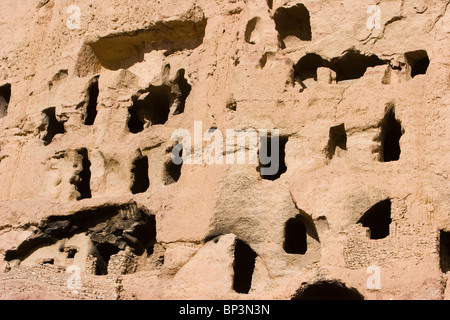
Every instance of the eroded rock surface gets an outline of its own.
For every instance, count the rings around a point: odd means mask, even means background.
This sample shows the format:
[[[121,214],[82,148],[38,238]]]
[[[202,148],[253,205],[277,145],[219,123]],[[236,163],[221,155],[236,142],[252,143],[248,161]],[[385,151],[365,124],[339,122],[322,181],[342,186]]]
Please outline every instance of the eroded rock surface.
[[[65,2],[32,0],[16,1],[0,0],[2,25],[0,59],[0,299],[408,299],[449,299],[450,239],[448,161],[449,156],[450,76],[450,4],[448,0],[336,1],[176,0],[150,1],[79,1],[70,9]],[[276,175],[267,175],[268,165],[261,160],[261,143],[253,157],[249,145],[226,150],[226,129],[250,132],[280,130],[279,169]],[[69,267],[80,271],[81,288],[74,290],[67,285]],[[171,155],[190,156],[195,160],[175,164]],[[213,149],[224,158],[221,164],[208,158]],[[243,163],[224,161],[248,151]],[[189,133],[193,141],[172,139],[181,133]],[[211,143],[223,140],[222,150]]]

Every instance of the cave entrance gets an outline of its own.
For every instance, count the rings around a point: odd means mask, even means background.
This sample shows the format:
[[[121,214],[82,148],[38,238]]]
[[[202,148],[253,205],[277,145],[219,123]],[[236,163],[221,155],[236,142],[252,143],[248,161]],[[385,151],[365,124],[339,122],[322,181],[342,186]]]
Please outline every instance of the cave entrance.
[[[253,35],[256,28],[261,19],[258,17],[253,17],[247,24],[245,34],[245,41],[250,44],[255,44],[256,42],[256,40],[254,36]]]
[[[180,69],[177,74],[175,82],[176,86],[175,85],[176,90],[175,95],[176,93],[175,106],[175,110],[173,111],[173,115],[177,115],[183,113],[185,108],[186,101],[192,89],[192,87],[188,82],[185,76],[185,71],[184,69]]]
[[[104,243],[99,243],[95,245],[96,248],[100,256],[97,257],[97,262],[95,272],[96,275],[105,275],[108,273],[107,270],[108,263],[112,255],[116,254],[120,251],[121,251],[118,247],[112,244],[107,242],[102,242]]]
[[[386,199],[386,200],[379,202],[376,204],[363,214],[363,216],[359,219],[357,223],[362,223],[363,227],[369,228],[370,239],[382,239],[387,237],[390,233],[389,227],[391,222],[391,199]]]
[[[128,127],[130,132],[135,134],[140,132],[143,131],[145,122],[144,121],[140,115],[138,115],[138,108],[135,103],[128,111],[129,113]]]
[[[6,84],[0,87],[0,118],[1,118],[7,115],[7,111],[10,100],[11,94],[11,86],[10,84]]]
[[[405,57],[407,61],[411,71],[410,75],[413,79],[416,75],[422,74],[426,74],[430,61],[427,52],[424,50],[416,50],[418,51],[413,51],[405,53]]]
[[[439,242],[440,264],[441,270],[443,273],[447,273],[450,269],[450,232],[445,232],[447,231],[440,230],[439,238]]]
[[[342,150],[347,150],[347,136],[344,123],[330,128],[329,133],[329,139],[328,144],[326,150],[327,157],[331,160],[335,154],[336,150],[336,147],[338,147]]]
[[[278,136],[278,144],[275,144],[276,140],[273,141],[274,137],[268,136],[266,137],[261,137],[260,140],[259,161],[259,165],[257,169],[260,173],[260,176],[264,179],[273,181],[279,179],[281,175],[287,171],[287,167],[285,161],[285,155],[286,157],[285,148],[288,141],[288,136]],[[278,171],[272,172],[272,167],[277,165],[274,160],[278,162]],[[261,158],[263,157],[269,159],[269,163],[263,163],[268,161],[266,161]],[[262,168],[271,169],[265,172]]]
[[[241,293],[246,294],[250,291],[255,264],[256,254],[246,243],[241,240],[237,239],[235,244],[234,257],[234,263],[233,270],[234,268],[233,288],[237,293]]]
[[[95,77],[92,82],[89,86],[87,94],[88,96],[88,103],[86,109],[85,125],[93,125],[96,117],[97,115],[97,108],[98,98],[99,92],[98,77]]]
[[[292,254],[299,254],[304,255],[307,250],[307,234],[306,227],[302,218],[298,216],[288,220],[285,225],[285,231],[284,252]]]
[[[394,107],[388,107],[387,111],[381,123],[381,132],[380,137],[381,143],[380,162],[388,162],[395,161],[399,160],[401,151],[400,146],[400,139],[404,132],[403,131],[400,121],[397,120],[395,116],[395,111]]]
[[[309,12],[306,7],[302,4],[298,4],[291,7],[281,7],[276,10],[273,17],[279,36],[282,49],[286,48],[285,39],[290,36],[293,36],[301,40],[308,41],[312,40],[310,18]]]
[[[78,251],[78,249],[74,248],[67,248],[67,249],[63,251],[67,254],[67,258],[69,259],[73,259]]]
[[[131,133],[138,133],[142,131],[146,125],[150,125],[165,124],[169,117],[171,102],[170,95],[171,91],[169,86],[163,85],[164,86],[150,87],[148,92],[135,101],[133,105],[129,110],[129,114],[128,127]],[[182,106],[184,107],[184,100]],[[188,90],[185,87],[184,90]]]
[[[349,50],[342,56],[337,58],[333,58],[328,64],[329,68],[336,72],[336,82],[347,80],[357,79],[361,78],[369,67],[374,67],[380,65],[387,64],[388,62],[382,60],[375,55],[365,55],[356,50]]]
[[[353,288],[349,288],[344,284],[338,281],[319,281],[313,284],[307,285],[299,290],[297,292],[290,300],[364,300],[364,298],[357,290]]]
[[[44,118],[43,123],[41,127],[45,132],[42,138],[44,145],[50,144],[55,136],[55,135],[60,134],[65,134],[64,124],[56,119],[56,107],[51,107],[42,111]]]
[[[90,181],[91,175],[90,166],[91,168],[91,163],[88,157],[88,150],[84,148],[77,151],[81,159],[81,169],[78,175],[77,182],[75,185],[76,189],[79,193],[77,200],[91,198]]]
[[[148,161],[148,157],[141,155],[135,159],[133,163],[131,173],[132,171],[132,181],[131,192],[134,194],[143,193],[147,191],[150,185],[148,173],[149,167]]]
[[[319,55],[312,53],[308,53],[300,59],[294,67],[294,72],[295,80],[301,84],[303,88],[306,88],[305,80],[310,79],[317,81],[317,69],[326,65],[326,61]]]
[[[178,181],[181,175],[182,163],[183,165],[182,161],[180,164],[175,164],[172,159],[165,163],[165,170],[164,183],[165,185],[169,185],[174,183]],[[174,152],[178,151],[179,156],[182,160],[183,154],[183,148],[182,144],[179,144],[173,148],[177,148],[178,149],[172,152]]]

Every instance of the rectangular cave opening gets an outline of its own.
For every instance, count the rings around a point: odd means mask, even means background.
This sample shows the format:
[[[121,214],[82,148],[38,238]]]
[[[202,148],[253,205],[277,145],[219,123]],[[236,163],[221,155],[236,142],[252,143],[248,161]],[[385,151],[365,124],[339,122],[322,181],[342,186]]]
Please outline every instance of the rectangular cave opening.
[[[443,273],[447,273],[450,269],[450,232],[444,231],[445,230],[440,230],[439,237],[439,244],[440,266],[441,270]]]
[[[378,56],[374,54],[370,55],[366,55],[362,53],[357,50],[348,50],[343,56],[331,59],[331,61],[327,62],[325,65],[336,72],[336,81],[338,82],[348,80],[352,80],[361,78],[366,72],[367,68],[381,65],[388,64],[388,61],[382,60]]]
[[[169,117],[171,102],[171,90],[169,86],[163,85],[162,86],[150,87],[146,93],[134,101],[133,105],[129,109],[128,127],[130,132],[135,134],[143,131],[145,127],[150,125],[165,124]],[[180,83],[185,91],[184,83]]]
[[[308,79],[312,79],[317,82],[317,69],[326,65],[327,62],[320,55],[313,53],[308,53],[299,60],[294,66],[294,74],[295,80],[301,84],[303,88],[306,88],[304,81]]]
[[[146,110],[145,117],[149,120],[151,125],[165,124],[168,119],[170,111],[171,103],[170,95],[171,89],[167,86],[162,86],[158,87],[153,87],[149,90],[149,94],[143,101]]]
[[[186,73],[184,69],[180,69],[177,73],[176,79],[175,79],[173,88],[174,88],[176,99],[175,97],[173,115],[177,115],[183,113],[185,108],[186,101],[192,89],[192,87],[189,83],[185,75]]]
[[[307,233],[305,224],[299,216],[289,219],[286,223],[284,233],[285,231],[284,252],[292,254],[299,254],[304,255],[307,251]]]
[[[381,148],[379,158],[380,162],[385,162],[398,161],[400,157],[401,152],[400,143],[400,139],[404,132],[401,125],[400,121],[396,119],[395,112],[395,108],[392,106],[388,106],[385,114],[384,118],[381,123],[381,129],[380,138]]]
[[[176,159],[171,159],[167,162],[165,163],[164,182],[165,185],[169,185],[178,182],[181,176],[181,171],[183,163],[182,161],[183,153],[183,145],[181,144],[177,144],[174,148],[172,152],[173,154],[177,154],[179,159],[175,160]]]
[[[94,78],[89,86],[87,94],[88,98],[88,101],[86,109],[85,121],[85,125],[93,125],[96,117],[97,115],[97,109],[99,90],[98,80],[98,76]]]
[[[255,264],[256,254],[246,243],[241,240],[237,239],[235,244],[234,257],[234,264],[233,268],[234,272],[233,283],[233,289],[238,293],[248,294],[251,288],[252,280]]]
[[[11,95],[11,86],[9,83],[1,86],[0,87],[0,118],[6,117]]]
[[[285,161],[285,148],[289,138],[288,136],[269,136],[260,138],[259,163],[257,170],[262,178],[266,180],[274,181],[280,178],[282,174],[287,171],[287,167]]]
[[[369,228],[369,238],[374,240],[386,238],[390,234],[391,214],[391,199],[387,199],[377,203],[364,213],[357,223],[361,223],[365,227]]]
[[[326,148],[326,153],[328,158],[331,160],[334,156],[336,152],[336,148],[338,148],[342,150],[347,150],[347,136],[345,126],[345,124],[341,124],[337,126],[335,126],[330,128],[329,133],[329,139],[328,144]]]
[[[79,197],[78,195],[77,200],[92,198],[90,186],[91,170],[90,172],[91,163],[88,156],[88,152],[86,148],[84,148],[77,151],[81,159],[81,168],[78,174],[75,185],[76,190],[79,192]]]
[[[43,121],[39,129],[44,132],[44,133],[41,139],[45,146],[49,145],[53,140],[54,137],[58,134],[64,134],[65,132],[64,123],[59,121],[56,117],[56,107],[51,107],[42,111],[43,117]]]
[[[273,16],[275,23],[275,27],[278,32],[282,49],[286,48],[285,41],[287,37],[292,36],[304,41],[311,41],[312,37],[311,29],[310,16],[308,9],[302,4],[298,4],[291,7],[281,7],[276,10]]]
[[[79,252],[79,248],[74,246],[66,246],[62,245],[59,249],[59,252],[61,252],[65,254],[67,259],[74,259],[76,254]]]
[[[254,36],[254,33],[257,28],[257,26],[259,23],[261,19],[259,17],[255,17],[248,21],[245,32],[245,36],[244,38],[247,43],[252,44],[256,44],[257,41],[256,40]]]
[[[413,51],[405,53],[405,57],[410,68],[411,74],[410,72],[411,78],[413,78],[418,75],[422,74],[426,74],[430,61],[427,52],[424,50],[416,50],[418,51]]]
[[[133,161],[132,170],[131,168],[132,176],[132,181],[131,192],[134,194],[143,193],[147,191],[150,185],[148,171],[149,170],[148,157],[141,154]]]
[[[69,215],[58,215],[50,216],[42,220],[33,235],[26,239],[15,248],[5,252],[5,261],[19,260],[23,261],[35,252],[42,252],[38,256],[51,257],[52,252],[57,256],[62,253],[67,260],[63,259],[62,263],[71,263],[76,256],[82,251],[88,254],[86,258],[86,272],[99,275],[108,274],[108,264],[115,264],[110,258],[121,251],[128,251],[134,255],[139,256],[151,253],[156,243],[156,219],[154,214],[145,207],[138,205],[134,202],[118,205],[103,204],[85,209]],[[89,245],[80,247],[65,244],[68,239],[84,233],[89,239]],[[55,243],[62,240],[59,246],[49,251],[46,247]],[[87,253],[84,249],[88,249]]]

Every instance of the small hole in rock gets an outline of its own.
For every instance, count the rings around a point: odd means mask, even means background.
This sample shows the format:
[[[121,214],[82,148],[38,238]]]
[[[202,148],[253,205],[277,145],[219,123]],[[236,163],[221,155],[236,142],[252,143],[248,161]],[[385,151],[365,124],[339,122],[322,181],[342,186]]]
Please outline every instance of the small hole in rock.
[[[439,239],[439,243],[440,263],[441,272],[446,273],[450,270],[450,232],[445,232],[447,231],[440,230]]]
[[[301,218],[297,216],[288,220],[285,225],[285,231],[284,252],[292,254],[300,254],[302,255],[306,253],[307,249],[307,234],[305,225]]]
[[[302,82],[307,79],[313,79],[317,82],[317,68],[325,66],[326,62],[322,57],[318,55],[313,53],[309,53],[302,57],[294,67],[294,74],[296,80]]]
[[[107,269],[108,263],[112,255],[113,255],[117,254],[120,250],[119,248],[112,244],[105,242],[96,245],[96,249],[97,249],[100,255],[100,257],[98,257],[97,266],[95,272],[96,275],[106,275],[107,273]]]
[[[174,163],[172,159],[165,164],[165,176],[164,181],[165,185],[173,184],[174,183],[178,181],[181,175],[182,163],[178,164]],[[173,151],[171,152],[178,152],[179,157],[180,159],[178,160],[182,161],[183,153],[183,147],[181,144],[177,144],[179,145],[175,146]]]
[[[93,125],[97,114],[97,103],[99,92],[98,81],[98,77],[96,77],[92,82],[89,87],[88,90],[88,102],[87,106],[86,111],[85,125]]]
[[[328,144],[326,150],[327,158],[332,159],[335,154],[336,150],[336,147],[338,147],[342,150],[346,150],[347,148],[347,136],[344,123],[340,125],[333,127],[331,127],[329,131],[329,139]]]
[[[411,77],[413,78],[417,75],[422,74],[426,74],[430,61],[427,52],[424,50],[416,50],[418,51],[413,51],[405,53],[405,57],[410,67],[411,71]]]
[[[309,12],[306,7],[302,4],[298,4],[292,7],[281,7],[276,10],[273,17],[276,25],[276,29],[279,34],[281,46],[282,48],[286,48],[285,39],[290,36],[293,36],[301,40],[307,41],[311,41],[312,37],[311,32],[310,17]]]
[[[51,107],[42,111],[44,118],[43,123],[40,128],[41,130],[45,131],[45,132],[42,138],[44,145],[50,144],[55,136],[55,135],[60,134],[65,134],[64,124],[57,120],[55,112],[56,112],[56,107]]]
[[[168,119],[170,111],[170,88],[164,85],[157,87],[151,87],[146,94],[135,101],[133,105],[129,110],[129,114],[128,127],[131,133],[137,133],[143,131],[145,125],[147,124],[151,125],[164,124]]]
[[[76,179],[78,183],[75,183],[76,190],[78,191],[80,195],[77,199],[78,200],[89,198],[91,198],[90,182],[91,174],[90,168],[91,164],[88,157],[88,150],[84,148],[77,151],[81,158],[81,170],[78,175],[78,179]]]
[[[76,246],[66,246],[64,241],[76,235],[85,234],[92,241],[92,245],[89,249],[88,258],[86,266],[89,272],[97,274],[106,274],[111,255],[116,254],[120,251],[129,249],[133,254],[140,256],[146,253],[151,254],[156,243],[156,222],[155,215],[150,213],[147,209],[133,202],[120,205],[101,205],[66,216],[57,215],[48,217],[42,221],[35,234],[20,244],[17,249],[9,250],[5,253],[5,260],[9,261],[19,259],[23,261],[34,252],[42,250],[43,255],[47,253],[43,247],[56,243],[61,240],[58,254],[62,254],[71,258],[75,253]]]
[[[357,79],[361,78],[369,67],[374,67],[379,65],[388,64],[388,62],[380,59],[375,55],[366,55],[356,50],[348,50],[343,56],[336,58],[331,59],[331,61],[327,63],[327,67],[328,67],[336,72],[336,78],[337,82],[347,80]]]
[[[10,100],[11,94],[11,86],[10,84],[6,84],[0,87],[0,118],[1,118],[7,115],[7,111]]]
[[[234,270],[233,289],[237,292],[246,294],[250,291],[251,287],[253,273],[255,265],[256,253],[244,242],[238,239],[235,244],[234,259]]]
[[[380,135],[381,149],[379,157],[381,162],[386,162],[395,161],[399,160],[401,152],[400,145],[400,139],[403,134],[403,130],[400,121],[397,120],[395,116],[395,110],[393,106],[387,108],[387,111],[381,123],[381,131]]]
[[[133,194],[142,193],[148,190],[150,184],[149,180],[148,171],[149,167],[148,160],[147,156],[140,155],[139,157],[134,160],[132,170],[131,169],[133,182],[132,184],[131,191]]]
[[[43,259],[41,262],[42,265],[47,264],[53,265],[54,264],[54,260],[53,258],[49,258],[47,259]]]
[[[144,123],[142,119],[141,121],[138,115],[137,107],[133,105],[129,110],[129,114],[128,127],[130,132],[135,134],[141,132],[144,128]]]
[[[254,44],[257,42],[253,38],[252,36],[254,32],[258,22],[260,21],[260,18],[258,17],[254,17],[256,18],[252,18],[247,24],[245,34],[245,41],[250,44]]]
[[[313,284],[307,285],[298,291],[290,300],[364,300],[364,298],[357,290],[353,288],[349,288],[344,284],[337,281],[319,281]]]
[[[390,233],[389,227],[391,223],[391,199],[387,199],[376,204],[363,214],[363,216],[359,219],[357,223],[361,223],[365,227],[369,228],[370,239],[382,239],[387,237]]]
[[[178,87],[179,92],[178,92],[176,100],[176,107],[173,113],[175,115],[183,113],[185,108],[186,100],[190,93],[192,88],[185,77],[185,70],[181,68],[178,72],[175,82],[175,83]]]
[[[260,173],[260,175],[263,179],[268,180],[274,181],[281,177],[281,175],[287,171],[287,167],[285,161],[285,148],[288,141],[288,137],[284,136],[280,136],[274,137],[267,136],[267,140],[265,137],[261,137],[260,141],[259,160],[259,165],[257,169]]]

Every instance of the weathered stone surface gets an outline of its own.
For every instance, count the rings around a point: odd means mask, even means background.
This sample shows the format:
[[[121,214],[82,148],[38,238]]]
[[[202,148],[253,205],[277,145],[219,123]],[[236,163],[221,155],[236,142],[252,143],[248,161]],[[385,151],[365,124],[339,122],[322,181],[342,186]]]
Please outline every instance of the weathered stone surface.
[[[446,0],[338,1],[177,0],[149,1],[79,1],[68,11],[67,2],[31,0],[17,1],[0,0],[2,25],[0,59],[0,272],[0,299],[264,299],[319,298],[323,288],[335,298],[362,296],[366,299],[448,299],[450,262],[449,175],[450,59],[450,5]],[[183,128],[194,138],[202,138],[202,151],[192,150],[197,157],[211,146],[210,135],[228,130],[280,130],[283,173],[274,180],[262,175],[258,161],[232,164],[185,163],[180,166],[172,162],[171,155],[177,147],[172,135]],[[65,269],[73,264],[81,269],[82,290],[67,288]],[[380,267],[380,288],[370,287],[368,267]],[[240,152],[223,150],[224,158]]]

